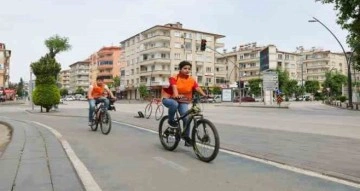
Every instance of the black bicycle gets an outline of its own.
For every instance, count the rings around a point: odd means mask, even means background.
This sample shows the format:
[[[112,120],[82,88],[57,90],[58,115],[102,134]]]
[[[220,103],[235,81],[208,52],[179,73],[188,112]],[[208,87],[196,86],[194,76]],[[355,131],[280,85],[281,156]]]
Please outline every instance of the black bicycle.
[[[112,104],[110,104],[108,109],[106,111],[105,106],[105,105],[103,101],[96,101],[96,104],[94,114],[93,112],[92,122],[90,126],[92,131],[97,131],[98,127],[99,126],[100,126],[101,132],[106,135],[109,134],[112,126],[111,116],[109,112],[107,111],[112,110],[116,111],[116,109],[114,105]]]
[[[166,150],[172,151],[176,149],[181,139],[185,140],[186,142],[191,144],[195,153],[200,160],[205,162],[209,162],[215,159],[219,151],[220,145],[220,139],[218,133],[214,124],[210,121],[204,118],[203,114],[201,114],[201,110],[198,104],[200,99],[196,98],[192,100],[192,106],[184,115],[179,117],[179,113],[177,111],[175,120],[179,127],[171,127],[168,123],[168,116],[164,116],[161,120],[159,124],[159,135],[160,141],[163,146]],[[185,128],[181,128],[180,121],[189,115],[189,118]],[[185,132],[191,128],[192,126],[191,138],[187,137]],[[203,153],[200,151],[205,151],[207,149],[211,151]],[[213,132],[211,137],[210,132],[211,131]]]

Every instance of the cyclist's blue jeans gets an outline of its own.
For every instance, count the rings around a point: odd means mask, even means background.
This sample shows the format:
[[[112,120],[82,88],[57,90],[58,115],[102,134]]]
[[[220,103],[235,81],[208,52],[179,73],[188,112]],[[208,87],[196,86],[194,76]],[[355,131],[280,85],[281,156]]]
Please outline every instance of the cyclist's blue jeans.
[[[108,99],[104,97],[99,97],[101,98],[93,99],[89,100],[89,122],[93,121],[92,120],[92,115],[95,110],[95,104],[97,103],[104,102],[105,110],[106,108],[106,111],[109,106],[109,99]]]
[[[175,100],[173,99],[163,98],[162,102],[164,106],[168,108],[168,112],[169,120],[175,120],[175,114],[177,110],[179,111],[180,115],[181,116],[185,114],[188,110],[188,103],[179,103]],[[189,117],[187,117],[183,119],[183,126],[185,129],[186,122],[187,124],[187,118]],[[189,136],[190,132],[190,128],[186,130],[186,135]]]

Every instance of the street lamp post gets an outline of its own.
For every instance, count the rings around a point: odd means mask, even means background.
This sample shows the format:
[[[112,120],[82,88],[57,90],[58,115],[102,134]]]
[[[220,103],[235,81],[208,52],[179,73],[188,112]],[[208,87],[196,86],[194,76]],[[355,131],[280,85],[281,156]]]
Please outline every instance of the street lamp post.
[[[309,20],[309,22],[317,22],[319,23],[328,30],[337,41],[341,47],[343,52],[346,59],[348,69],[347,73],[348,77],[348,93],[349,107],[351,108],[353,107],[352,100],[352,83],[351,74],[350,63],[349,58],[342,45],[338,39],[332,31],[324,24],[319,20],[317,18],[313,17],[313,20]]]

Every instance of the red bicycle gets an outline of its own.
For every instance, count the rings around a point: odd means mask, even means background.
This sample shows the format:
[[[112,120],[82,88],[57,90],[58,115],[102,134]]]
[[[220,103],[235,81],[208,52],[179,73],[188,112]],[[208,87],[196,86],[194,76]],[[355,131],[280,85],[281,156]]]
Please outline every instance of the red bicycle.
[[[151,105],[155,104],[156,106],[155,114],[155,118],[156,120],[160,120],[162,118],[164,111],[164,107],[160,98],[152,98],[148,104],[146,105],[145,110],[145,116],[148,120],[149,119],[152,113],[153,106]]]

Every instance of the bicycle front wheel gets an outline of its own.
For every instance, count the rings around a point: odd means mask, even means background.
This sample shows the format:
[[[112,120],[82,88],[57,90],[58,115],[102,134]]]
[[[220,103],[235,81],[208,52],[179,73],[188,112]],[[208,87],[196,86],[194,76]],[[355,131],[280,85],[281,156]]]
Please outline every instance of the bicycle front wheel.
[[[205,162],[209,162],[215,159],[219,151],[220,145],[220,141],[219,136],[214,124],[210,121],[206,119],[201,119],[199,120],[198,120],[192,131],[192,135],[193,147],[195,153],[200,160]]]
[[[148,120],[150,118],[152,111],[152,106],[150,102],[145,108],[145,116]]]
[[[155,113],[155,118],[156,120],[160,120],[163,115],[164,111],[164,107],[161,103],[161,105],[158,105],[156,110]]]
[[[101,116],[100,120],[100,124],[101,132],[105,135],[109,134],[112,126],[111,117],[108,111],[104,111]]]
[[[92,117],[92,121],[90,127],[92,131],[97,131],[98,125],[98,123],[96,117],[96,112],[93,112]]]

